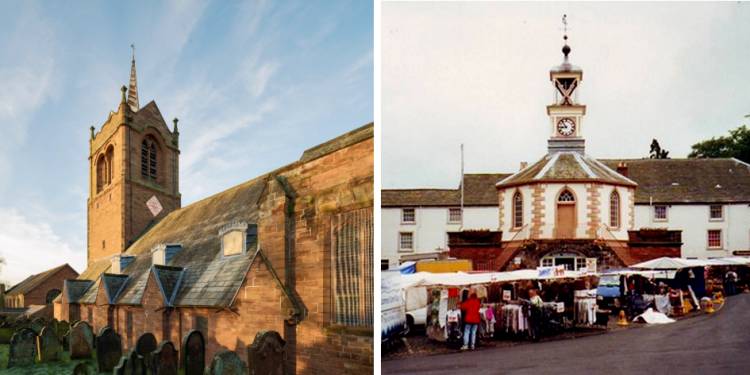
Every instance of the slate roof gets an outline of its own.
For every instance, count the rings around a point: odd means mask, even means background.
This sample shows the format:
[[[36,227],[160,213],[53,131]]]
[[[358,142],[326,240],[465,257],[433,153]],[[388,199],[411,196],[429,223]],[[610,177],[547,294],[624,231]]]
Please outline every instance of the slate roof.
[[[86,280],[73,279],[69,280],[64,280],[64,288],[67,294],[67,300],[74,303],[79,301],[86,291],[90,288],[94,281]]]
[[[601,171],[600,163],[608,168],[607,174],[615,173],[618,164],[625,163],[628,168],[628,178],[637,184],[635,199],[637,204],[649,204],[651,198],[653,203],[679,204],[698,203],[750,203],[750,165],[733,158],[721,159],[615,159],[587,160],[594,161],[592,171]],[[381,193],[381,207],[436,207],[457,206],[460,202],[460,192],[456,189],[383,189]],[[505,183],[509,181],[508,174],[490,174],[478,175],[466,174],[466,199],[467,205],[497,206],[496,182],[506,178]],[[545,172],[547,176],[571,178],[583,176],[581,170],[569,171],[570,157],[566,157],[559,161],[561,168]],[[541,172],[545,165],[549,162],[549,157],[545,158],[514,175],[520,180],[528,181]]]
[[[113,274],[103,274],[101,278],[105,291],[108,301],[111,304],[115,302],[120,292],[126,283],[128,279],[127,275]]]
[[[15,285],[6,292],[6,296],[10,296],[14,295],[25,294],[38,286],[60,271],[67,267],[77,273],[71,266],[70,267],[67,263],[48,270],[38,274],[32,275]]]
[[[629,177],[638,182],[635,198],[637,204],[649,204],[650,198],[656,203],[682,204],[691,203],[750,203],[750,165],[733,158],[719,158],[715,159],[610,159],[600,160],[614,169],[621,162],[627,163]]]
[[[115,304],[140,305],[150,275],[153,274],[165,299],[165,304],[180,306],[224,307],[230,305],[244,280],[255,255],[254,249],[248,249],[246,254],[224,257],[221,250],[219,230],[226,225],[235,222],[257,223],[259,204],[264,196],[266,186],[274,175],[337,150],[372,138],[372,123],[306,151],[299,161],[231,188],[170,213],[134,242],[123,254],[134,256],[134,260],[121,271],[129,277],[116,298]],[[80,303],[95,303],[100,277],[107,278],[111,262],[110,258],[93,262],[78,279],[96,280],[80,299]],[[151,250],[161,244],[180,244],[182,249],[175,254],[166,266],[153,266]]]
[[[460,206],[460,186],[455,189],[383,189],[381,192],[381,207],[429,207]],[[464,206],[494,206],[498,205],[498,194],[494,185],[499,180],[505,178],[511,174],[490,173],[485,174],[465,174],[464,179],[465,188],[464,191]]]
[[[563,151],[545,155],[541,160],[523,169],[517,173],[498,182],[497,187],[508,187],[532,183],[561,181],[568,182],[596,182],[629,186],[637,186],[635,182],[623,176],[597,160],[576,152],[567,152]]]

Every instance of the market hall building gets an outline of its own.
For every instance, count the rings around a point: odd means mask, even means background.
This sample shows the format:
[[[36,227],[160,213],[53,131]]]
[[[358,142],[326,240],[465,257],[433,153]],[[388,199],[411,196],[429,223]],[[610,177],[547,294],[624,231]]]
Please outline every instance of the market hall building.
[[[169,340],[178,347],[187,333],[198,329],[206,339],[206,364],[221,349],[233,350],[245,361],[248,357],[247,349],[260,331],[277,331],[286,343],[286,373],[370,373],[373,367],[373,235],[373,124],[368,124],[303,152],[297,161],[181,208],[178,167],[180,153],[177,120],[170,130],[154,102],[139,108],[133,61],[130,90],[123,89],[121,103],[97,132],[91,131],[88,239],[88,267],[78,278],[65,281],[62,296],[55,301],[55,317],[60,320],[89,322],[96,332],[108,325],[121,335],[124,350],[130,350],[141,335],[150,331],[158,341]]]
[[[466,174],[457,189],[383,189],[382,194],[382,269],[395,267],[404,261],[450,257],[472,259],[474,270],[502,270],[558,265],[578,270],[595,258],[598,269],[618,268],[662,256],[705,258],[750,254],[750,165],[735,159],[641,159],[599,160],[586,155],[584,137],[586,106],[576,100],[584,72],[569,62],[570,46],[563,46],[564,62],[549,72],[556,99],[546,108],[549,119],[548,153],[533,164],[522,163],[520,171],[513,174]]]

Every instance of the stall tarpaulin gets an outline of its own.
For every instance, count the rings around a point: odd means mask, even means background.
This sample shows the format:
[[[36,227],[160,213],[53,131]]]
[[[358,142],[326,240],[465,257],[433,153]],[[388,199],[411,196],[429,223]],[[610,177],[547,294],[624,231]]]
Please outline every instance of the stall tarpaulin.
[[[402,288],[406,288],[422,286],[426,287],[437,286],[466,286],[470,285],[529,280],[555,279],[566,278],[578,278],[586,275],[579,272],[566,270],[562,275],[539,276],[539,270],[533,269],[520,270],[504,272],[470,273],[459,272],[453,273],[437,273],[419,272],[414,274],[402,275]]]

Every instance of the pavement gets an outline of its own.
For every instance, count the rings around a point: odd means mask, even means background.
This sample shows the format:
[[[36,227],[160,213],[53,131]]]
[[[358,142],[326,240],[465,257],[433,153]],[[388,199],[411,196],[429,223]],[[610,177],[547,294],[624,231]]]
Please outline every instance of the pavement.
[[[571,373],[590,374],[750,374],[750,294],[741,294],[729,298],[723,307],[714,314],[707,314],[665,325],[652,325],[605,334],[574,339],[450,354],[382,361],[381,368],[383,374],[456,374],[567,374]]]

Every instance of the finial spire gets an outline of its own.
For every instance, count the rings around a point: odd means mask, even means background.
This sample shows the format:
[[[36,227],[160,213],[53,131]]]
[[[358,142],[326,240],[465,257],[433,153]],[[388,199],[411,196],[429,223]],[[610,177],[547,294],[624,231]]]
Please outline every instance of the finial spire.
[[[562,20],[564,31],[564,35],[563,37],[564,41],[564,45],[562,49],[562,51],[565,57],[565,61],[569,60],[568,59],[568,56],[571,50],[567,43],[568,36],[567,35],[567,14],[563,14]]]
[[[130,107],[132,111],[138,111],[139,109],[136,72],[135,57],[135,48],[134,44],[131,44],[132,53],[131,68],[127,102]]]

